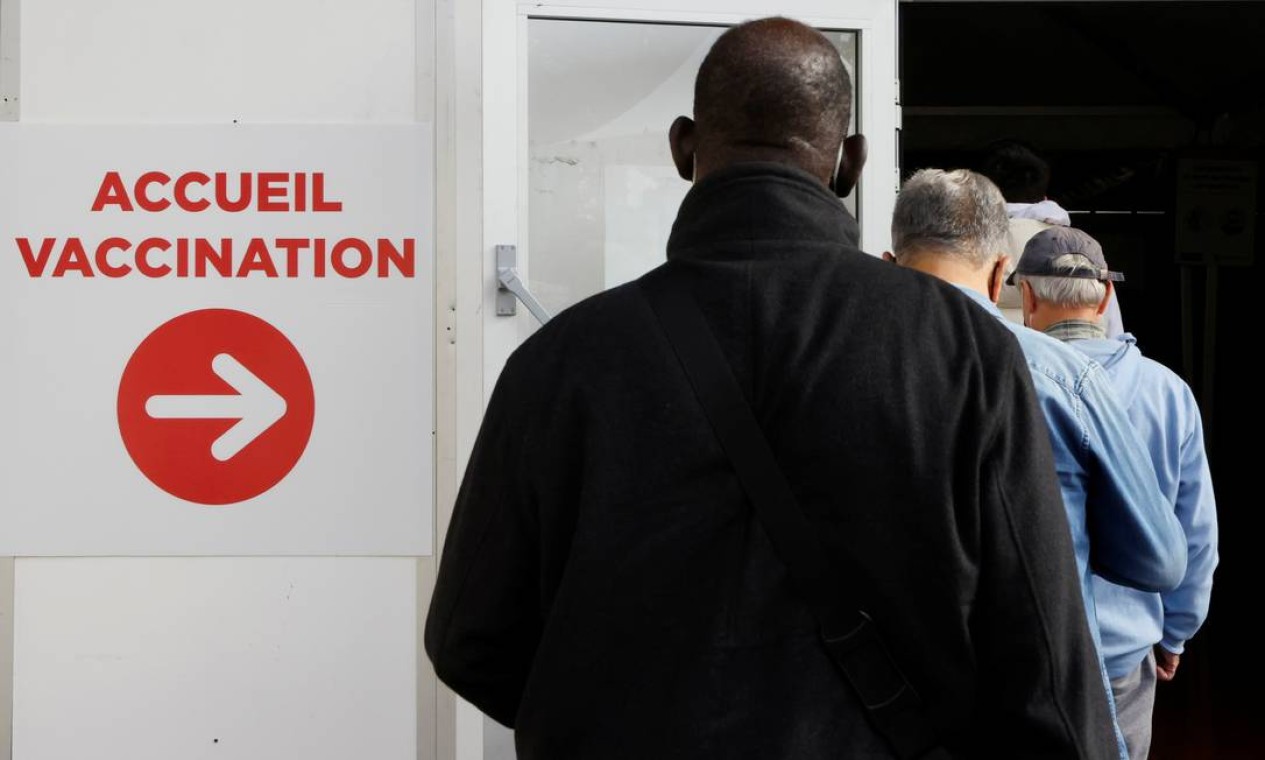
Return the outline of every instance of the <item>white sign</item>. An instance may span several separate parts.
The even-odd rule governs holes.
[[[1252,265],[1255,254],[1255,232],[1257,168],[1253,161],[1198,158],[1182,158],[1178,163],[1176,215],[1177,219],[1176,244],[1178,263],[1237,265]]]
[[[433,491],[433,159],[429,126],[115,126],[0,124],[0,469],[0,555],[423,555],[431,552]]]

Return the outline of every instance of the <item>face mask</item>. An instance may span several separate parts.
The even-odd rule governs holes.
[[[837,184],[839,176],[842,170],[842,163],[844,155],[844,141],[841,141],[837,153],[837,155],[830,181],[829,188],[832,192],[838,193],[838,189]]]

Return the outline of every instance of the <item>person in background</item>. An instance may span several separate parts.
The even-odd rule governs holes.
[[[886,258],[955,285],[982,309],[1010,329],[1021,347],[1046,419],[1081,581],[1082,602],[1098,643],[1098,624],[1091,572],[1144,592],[1170,591],[1180,583],[1186,571],[1186,543],[1180,525],[1160,490],[1148,451],[1132,425],[1102,368],[1079,352],[1053,338],[1005,320],[996,305],[1008,265],[1006,253],[1009,227],[1002,194],[986,177],[963,169],[950,172],[927,168],[914,174],[903,186],[893,214],[892,230],[893,250]],[[1111,690],[1105,670],[1102,676],[1104,694]]]
[[[1010,219],[1010,239],[1009,252],[1011,268],[1017,263],[1028,240],[1038,232],[1053,226],[1071,227],[1070,214],[1047,196],[1051,172],[1049,164],[1030,147],[1016,140],[1001,140],[989,147],[979,172],[992,180],[1005,198],[1007,213]],[[1023,324],[1019,291],[1006,281],[999,296],[999,306],[1008,319],[1019,324]],[[1117,298],[1113,291],[1103,322],[1109,337],[1117,337],[1124,332],[1122,316]]]
[[[1029,326],[1069,344],[1105,368],[1134,425],[1147,444],[1161,490],[1185,532],[1188,557],[1187,572],[1179,587],[1161,595],[1121,586],[1098,576],[1093,579],[1104,656],[1116,703],[1118,719],[1132,760],[1143,760],[1149,753],[1156,682],[1174,678],[1186,642],[1197,632],[1207,617],[1218,554],[1217,518],[1211,476],[1205,452],[1200,412],[1190,387],[1170,369],[1142,355],[1130,333],[1118,339],[1108,338],[1103,322],[1117,274],[1110,271],[1100,243],[1080,230],[1055,228],[1036,234],[1027,244],[1014,275],[1022,292],[1024,318]]]

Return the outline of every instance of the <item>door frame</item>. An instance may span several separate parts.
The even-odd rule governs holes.
[[[862,229],[862,249],[877,256],[889,247],[889,225],[899,181],[896,132],[899,128],[896,0],[786,0],[777,4],[747,0],[684,0],[685,9],[665,9],[648,0],[598,0],[589,4],[484,2],[484,32],[483,193],[484,216],[483,385],[485,402],[507,358],[533,327],[523,309],[514,317],[496,317],[495,244],[517,244],[519,253],[518,270],[528,280],[530,253],[527,246],[528,158],[527,123],[527,25],[532,18],[726,26],[772,13],[791,16],[819,28],[858,31],[858,130],[868,137],[869,159],[863,177],[858,214]]]
[[[453,220],[436,219],[442,235],[440,257],[449,250],[450,281],[449,306],[436,305],[448,313],[453,354],[444,365],[452,372],[455,436],[440,463],[457,475],[443,496],[454,496],[495,382],[510,354],[534,327],[525,308],[511,318],[496,315],[497,277],[495,247],[499,244],[519,245],[518,269],[524,281],[529,279],[530,253],[527,249],[527,25],[532,18],[726,26],[769,15],[786,15],[819,28],[858,31],[857,93],[858,129],[868,137],[869,153],[858,210],[862,228],[862,249],[876,255],[888,248],[890,218],[899,184],[896,132],[900,128],[897,40],[898,0],[677,0],[677,8],[665,8],[663,0],[602,0],[531,2],[484,0],[479,4],[453,0],[436,0],[437,21],[444,50],[436,50],[439,80],[437,149],[454,150],[452,162],[442,161],[441,194],[452,199]],[[484,719],[479,711],[448,693],[436,704],[437,758],[484,759]],[[440,499],[436,511],[436,537],[445,537],[451,512],[450,499]],[[453,68],[446,71],[445,52],[453,55]]]

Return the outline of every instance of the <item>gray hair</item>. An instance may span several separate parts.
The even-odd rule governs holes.
[[[1009,248],[1009,222],[1004,199],[998,188],[984,176],[968,170],[945,171],[937,169],[925,169],[917,172],[904,184],[897,200],[892,221],[893,252],[898,260],[907,255],[925,253],[954,255],[981,267],[1005,254]]]
[[[1097,307],[1106,295],[1106,286],[1104,282],[1094,279],[1071,277],[1018,275],[1017,280],[1029,282],[1035,296],[1039,301],[1065,308],[1082,308]],[[1060,256],[1052,262],[1052,268],[1072,272],[1082,269],[1098,270],[1087,257],[1080,254],[1071,253]]]

